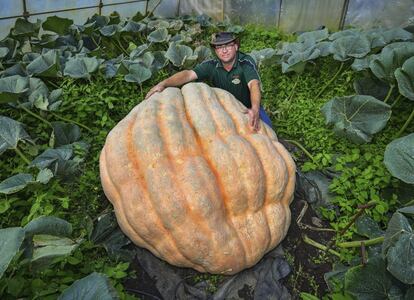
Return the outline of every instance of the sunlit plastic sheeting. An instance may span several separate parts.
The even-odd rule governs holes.
[[[179,7],[179,15],[196,15],[205,14],[211,17],[217,21],[222,21],[224,17],[224,2],[229,0],[213,0],[209,1],[201,0],[181,0]]]
[[[21,15],[23,14],[23,5],[22,1],[10,0],[0,0],[0,17],[5,17]]]
[[[154,12],[154,13],[156,16],[165,17],[177,17],[179,12],[178,9],[179,1],[177,0],[165,0],[161,2],[161,3]]]
[[[265,0],[261,1],[249,0],[224,0],[224,9],[225,15],[229,16],[231,20],[235,23],[245,24],[250,23],[261,24],[271,26],[276,26],[278,23],[279,14],[281,2],[283,0]]]
[[[348,8],[345,20],[345,26],[350,26],[362,28],[369,28],[381,26],[389,28],[403,25],[406,25],[409,18],[414,16],[414,0],[395,0],[391,1],[387,0],[349,0]]]
[[[15,24],[16,18],[11,18],[13,19],[6,19],[0,20],[0,40],[3,40],[9,33],[11,28],[13,28]]]
[[[59,10],[68,9],[79,8],[93,6],[98,6],[100,0],[75,0],[67,1],[45,0],[26,0],[27,11],[32,14],[35,13],[39,13]]]
[[[345,0],[310,0],[306,1],[302,0],[283,0],[282,2],[279,26],[282,31],[289,32],[305,31],[314,30],[323,25],[331,30],[337,30],[340,25],[341,17]]]
[[[102,9],[102,15],[109,15],[114,11],[118,12],[121,16],[122,17],[130,17],[134,16],[137,12],[141,12],[141,14],[145,14],[145,10],[146,2],[137,2],[133,3],[130,3],[120,4],[108,6],[104,6]]]
[[[46,17],[54,16],[58,16],[62,18],[67,18],[73,20],[74,24],[80,25],[84,24],[87,20],[89,18],[94,15],[98,13],[98,9],[96,8],[92,8],[88,9],[84,9],[67,11],[63,12],[53,13],[43,14],[32,16],[30,16],[28,20],[35,23],[36,19],[42,19],[40,20],[44,21],[48,18]]]

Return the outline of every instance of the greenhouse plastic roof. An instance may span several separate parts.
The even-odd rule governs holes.
[[[5,37],[13,26],[17,17],[22,17],[26,11],[29,20],[33,22],[37,19],[45,20],[48,16],[56,15],[62,17],[73,19],[76,24],[82,24],[93,14],[109,15],[112,11],[117,11],[121,16],[126,17],[132,16],[138,11],[142,13],[156,7],[155,15],[166,17],[175,17],[188,14],[206,14],[216,20],[223,20],[228,17],[234,23],[252,23],[278,27],[284,32],[299,32],[313,30],[320,27],[326,27],[333,31],[349,26],[366,28],[382,26],[387,28],[408,25],[408,19],[414,16],[414,0],[397,0],[391,1],[381,0],[264,0],[259,2],[252,0],[162,0],[158,6],[159,0],[131,0],[127,1],[119,0],[80,0],[66,1],[44,0],[25,0],[21,1],[7,0],[0,0],[0,38]]]

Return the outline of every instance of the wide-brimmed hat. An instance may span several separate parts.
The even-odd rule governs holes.
[[[230,32],[217,32],[219,33],[215,33],[212,35],[210,44],[212,47],[222,45],[227,44],[238,39]]]

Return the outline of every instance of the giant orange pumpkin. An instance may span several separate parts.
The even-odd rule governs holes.
[[[233,274],[258,262],[264,254],[279,244],[284,237],[290,224],[290,213],[289,206],[293,195],[295,179],[295,164],[286,149],[279,143],[273,130],[262,122],[260,131],[255,133],[250,130],[247,115],[242,112],[247,109],[229,93],[202,83],[190,83],[181,88],[167,88],[161,93],[155,94],[135,107],[109,134],[100,157],[100,171],[102,184],[106,195],[113,204],[119,225],[125,233],[133,242],[174,265],[193,268],[201,272]]]

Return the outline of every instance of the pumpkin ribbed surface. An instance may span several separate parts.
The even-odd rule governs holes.
[[[202,83],[190,83],[181,88],[167,88],[161,93],[155,94],[135,107],[109,134],[100,156],[100,175],[105,194],[113,204],[120,227],[133,242],[174,265],[193,268],[201,272],[233,274],[258,262],[262,256],[276,246],[284,237],[290,224],[290,214],[289,205],[293,195],[295,180],[295,164],[286,149],[279,143],[273,130],[262,122],[258,133],[251,132],[244,106],[229,93]]]

